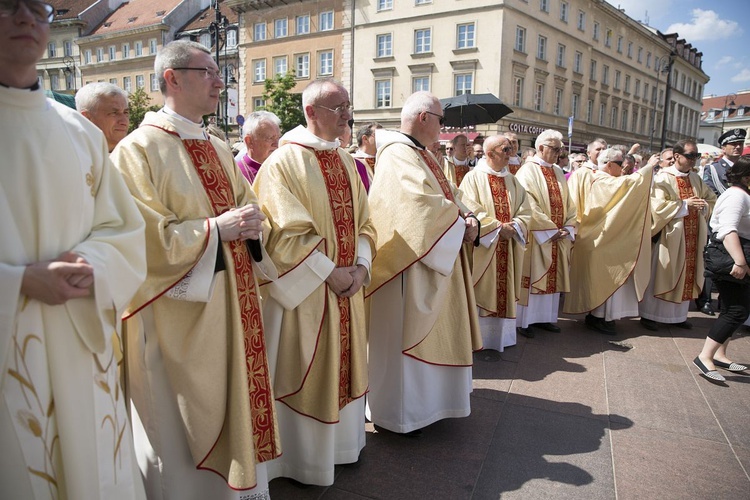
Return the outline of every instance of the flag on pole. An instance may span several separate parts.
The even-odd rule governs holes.
[[[573,124],[574,118],[575,117],[571,116],[568,119],[568,137],[569,139],[572,138],[573,132]]]

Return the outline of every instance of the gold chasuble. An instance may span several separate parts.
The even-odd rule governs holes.
[[[461,183],[466,174],[472,169],[466,165],[456,165],[452,160],[445,158],[442,170],[446,178],[457,187],[460,186]]]
[[[473,351],[481,348],[481,336],[478,323],[469,258],[463,245],[460,250],[450,271],[445,274],[434,270],[422,261],[458,220],[463,225],[462,214],[483,211],[479,204],[470,201],[462,202],[458,190],[447,178],[431,153],[416,147],[401,133],[392,132],[378,136],[394,141],[378,146],[378,173],[369,194],[373,222],[378,232],[377,255],[373,263],[373,277],[366,294],[374,301],[380,288],[403,273],[408,276],[408,287],[403,291],[404,320],[401,353],[429,364],[452,366],[471,366]],[[372,317],[371,324],[375,326],[377,319]]]
[[[569,194],[563,171],[557,166],[543,166],[539,157],[535,157],[520,168],[516,177],[528,193],[533,215],[529,228],[531,234],[528,239],[524,257],[519,305],[528,305],[528,294],[551,294],[570,291],[569,265],[572,242],[566,237],[553,242],[543,237],[544,243],[540,244],[534,233],[554,232],[564,227],[576,225],[576,208]]]
[[[669,302],[680,303],[697,297],[704,283],[704,265],[702,254],[707,239],[708,221],[716,200],[716,195],[700,178],[696,173],[683,174],[673,166],[662,170],[655,177],[651,203],[653,219],[650,235],[659,237],[653,249],[658,256],[654,273],[654,296]],[[690,208],[686,217],[676,217],[683,207],[683,200],[695,196],[708,201],[709,209],[704,213]]]
[[[595,179],[602,173],[586,165],[581,166],[570,175],[567,181],[568,189],[571,197],[576,207],[577,219],[579,223],[586,209],[586,202],[591,185]]]
[[[585,212],[581,214],[581,221],[572,252],[570,271],[571,290],[565,297],[564,312],[575,314],[589,312],[603,304],[633,275],[637,301],[642,300],[650,278],[651,254],[651,221],[650,202],[653,168],[649,166],[627,176],[614,177],[604,173],[598,173],[590,184],[584,202]]]
[[[185,290],[208,249],[214,227],[207,220],[235,207],[257,202],[255,195],[235,165],[230,152],[218,139],[204,140],[182,139],[169,117],[163,112],[148,114],[141,126],[119,145],[112,154],[115,163],[121,171],[146,221],[148,276],[132,303],[126,319],[130,364],[143,357],[143,328],[154,328],[171,389],[179,398],[179,410],[184,431],[196,468],[214,471],[225,479],[230,488],[241,490],[256,486],[255,464],[271,460],[281,455],[255,274],[245,241],[219,242],[226,271],[214,273],[212,289],[205,300],[185,298]],[[135,381],[143,375],[133,372],[139,368],[135,363],[128,371]],[[139,394],[134,394],[133,399],[138,410]]]
[[[287,141],[266,160],[253,185],[272,226],[266,245],[279,271],[279,281],[260,286],[267,304],[271,298],[280,305],[280,317],[273,322],[281,331],[268,332],[277,341],[276,354],[271,354],[276,398],[297,413],[324,423],[333,424],[339,422],[341,409],[367,392],[367,345],[363,290],[349,298],[338,297],[324,281],[334,267],[356,266],[362,254],[374,255],[375,232],[370,220],[366,193],[351,156],[340,148],[319,149]],[[315,137],[299,126],[284,137]],[[314,272],[315,280],[295,281],[302,272]]]
[[[532,217],[531,208],[526,192],[514,176],[508,174],[506,169],[500,173],[494,171],[481,159],[479,164],[467,174],[460,188],[462,200],[472,200],[482,206],[480,245],[473,250],[473,278],[475,294],[481,317],[516,318],[516,302],[519,295],[524,251],[524,243],[515,237],[505,241],[496,234],[502,223],[516,222],[526,240],[528,233],[527,229]]]

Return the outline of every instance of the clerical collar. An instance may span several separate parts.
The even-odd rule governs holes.
[[[459,160],[455,158],[455,156],[451,158],[452,163],[457,166],[464,166],[468,165],[469,161],[469,159],[467,156],[467,158],[463,160]]]
[[[367,153],[360,149],[357,149],[353,155],[352,156],[356,158],[375,158],[375,156]]]
[[[282,146],[288,143],[295,143],[318,150],[333,150],[341,146],[338,138],[331,141],[321,138],[315,135],[305,127],[299,124],[297,127],[285,133],[281,138],[279,142],[279,146]]]
[[[689,176],[690,171],[686,172],[682,172],[677,169],[674,165],[667,167],[661,170],[672,174],[676,176],[677,177],[684,177]]]
[[[165,105],[158,113],[163,114],[167,120],[171,123],[175,130],[183,140],[209,140],[209,136],[204,126],[203,122],[197,123],[179,114],[175,111]]]
[[[532,157],[530,161],[531,161],[545,167],[552,167],[553,165],[545,161],[540,157],[538,155],[534,155],[536,156]]]
[[[481,158],[475,167],[475,170],[491,175],[500,177],[504,177],[510,175],[508,171],[507,167],[505,167],[499,171],[495,171],[486,161],[485,158]]]
[[[34,84],[28,87],[23,87],[18,90],[23,90],[36,91],[40,89],[41,88],[39,79]],[[0,82],[0,86],[10,89],[11,88],[15,88],[17,87],[12,87],[2,82]]]
[[[424,146],[418,141],[415,138],[408,134],[398,131],[402,134],[407,137],[411,141],[412,141],[414,145],[420,149],[426,149],[426,147]]]

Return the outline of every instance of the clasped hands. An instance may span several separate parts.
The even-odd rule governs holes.
[[[367,268],[362,265],[344,267],[336,267],[327,278],[326,282],[333,292],[340,297],[350,297],[357,293],[362,286],[367,275]]]
[[[562,228],[558,230],[558,231],[555,235],[550,238],[550,241],[555,242],[562,239],[566,238],[570,233],[566,228]]]
[[[258,240],[262,232],[262,222],[267,218],[257,204],[249,204],[242,207],[232,208],[218,216],[215,219],[222,241],[249,240],[247,239]]]
[[[23,275],[20,292],[24,295],[50,305],[60,305],[71,299],[86,297],[90,295],[90,289],[94,282],[94,269],[83,257],[74,252],[70,251],[63,253],[56,258],[27,265]]]
[[[468,243],[473,243],[476,239],[479,232],[479,224],[476,218],[467,216],[464,221],[465,221],[465,232],[463,238],[463,242]]]
[[[709,204],[705,200],[700,198],[694,195],[693,197],[686,199],[687,204],[689,208],[691,208],[699,210],[703,210],[707,208]]]

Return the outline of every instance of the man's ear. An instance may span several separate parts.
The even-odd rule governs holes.
[[[249,151],[250,150],[252,149],[252,138],[250,135],[246,135],[243,139],[243,141]]]
[[[91,121],[91,115],[89,111],[87,110],[82,110],[80,113],[85,117]]]

